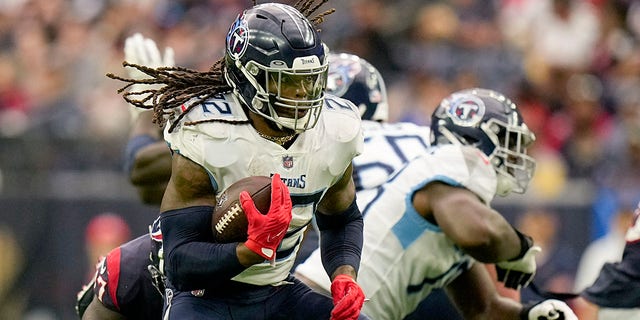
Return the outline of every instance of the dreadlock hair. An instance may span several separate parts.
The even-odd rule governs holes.
[[[143,79],[135,79],[118,76],[108,72],[107,77],[127,83],[116,92],[123,95],[123,99],[137,108],[148,109],[153,109],[153,122],[163,127],[169,117],[174,116],[175,110],[187,102],[193,100],[188,106],[170,125],[168,132],[172,132],[179,122],[190,110],[216,95],[229,92],[233,89],[226,81],[224,77],[224,56],[214,63],[208,71],[203,72],[181,67],[163,67],[153,68],[124,61],[122,67],[132,67],[151,77]],[[330,0],[299,0],[292,6],[302,13],[316,27],[324,21],[324,17],[336,11],[332,8],[313,17],[310,16],[320,7]],[[135,84],[146,85],[147,89],[136,90]],[[200,122],[192,122],[185,125],[192,125]],[[257,5],[257,1],[253,0],[253,6]],[[126,90],[132,88],[131,92]]]

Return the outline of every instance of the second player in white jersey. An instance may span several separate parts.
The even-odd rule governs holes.
[[[514,301],[500,297],[488,273],[480,262],[497,264],[499,279],[508,287],[517,288],[527,285],[535,272],[535,255],[539,250],[528,237],[515,229],[489,205],[495,195],[506,195],[512,192],[524,192],[533,173],[534,160],[526,154],[526,148],[534,139],[513,103],[499,93],[482,89],[474,89],[455,93],[443,101],[433,114],[431,126],[433,146],[426,153],[415,158],[394,174],[367,205],[362,207],[365,221],[364,240],[359,281],[369,301],[363,306],[363,312],[375,319],[401,319],[409,314],[436,288],[445,288],[463,316],[468,319],[474,319],[481,315],[491,318],[518,319],[550,319],[554,314],[569,319],[576,319],[570,308],[561,301],[548,300],[525,306]],[[308,272],[306,262],[298,267],[297,272],[325,290],[329,289],[326,277],[316,272]],[[310,259],[318,259],[315,252]]]
[[[377,302],[365,304],[366,313],[376,319],[400,319],[412,312],[425,297],[435,288],[443,288],[463,272],[468,270],[475,261],[471,256],[456,248],[455,244],[438,226],[423,218],[412,205],[413,193],[428,184],[437,181],[454,186],[466,188],[477,194],[486,204],[493,198],[496,182],[495,173],[486,156],[473,147],[448,145],[432,149],[428,155],[419,157],[412,161],[385,185],[381,194],[371,202],[365,211],[365,240],[366,246],[363,251],[359,279],[367,297]]]
[[[366,314],[376,319],[381,316],[390,319],[401,319],[413,311],[424,298],[435,288],[442,288],[463,271],[469,269],[474,261],[471,257],[458,250],[450,250],[453,244],[438,227],[422,218],[411,205],[412,192],[433,181],[439,181],[477,191],[487,203],[493,198],[496,176],[486,156],[473,147],[446,145],[448,146],[429,148],[423,147],[421,154],[409,160],[413,160],[386,184],[373,190],[365,190],[365,193],[375,193],[369,201],[363,203],[359,195],[358,202],[363,204],[363,213],[365,217],[365,234],[359,279],[365,293],[372,303],[365,303]],[[330,282],[321,265],[320,251],[316,250],[307,260],[296,269],[296,273],[312,281],[328,292],[330,287]],[[439,262],[436,266],[428,268],[415,268],[419,266],[431,264],[434,260]],[[365,154],[370,153],[369,144],[365,144]],[[411,293],[398,295],[397,291]]]

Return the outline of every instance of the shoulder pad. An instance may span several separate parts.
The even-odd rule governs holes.
[[[440,162],[449,162],[441,167],[446,168],[450,173],[441,173],[446,176],[458,177],[460,183],[466,188],[473,192],[481,198],[484,203],[489,204],[495,195],[497,182],[495,170],[486,155],[476,148],[471,146],[455,145],[450,144],[446,145],[441,145],[433,149],[434,155],[438,158]],[[452,159],[458,159],[456,162]]]
[[[188,112],[181,121],[180,126],[184,128],[191,127],[184,124],[188,123],[196,123],[200,122],[215,123],[216,121],[225,122],[234,122],[247,121],[248,119],[241,106],[232,94],[227,94],[223,95],[217,95],[197,105],[193,105],[197,100],[193,99],[181,107],[182,112]],[[219,135],[224,136],[226,130],[216,130],[214,126],[208,134],[215,137]]]
[[[469,175],[469,179],[466,186],[484,200],[488,205],[495,195],[497,184],[497,179],[495,170],[488,157],[480,150],[474,147],[468,146],[460,146],[460,149],[463,155]]]
[[[321,116],[323,119],[323,124],[327,133],[339,142],[348,142],[361,135],[361,120],[356,106],[348,100],[336,97],[331,95],[326,96]]]

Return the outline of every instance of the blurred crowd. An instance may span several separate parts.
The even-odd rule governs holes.
[[[617,212],[634,207],[640,198],[640,14],[640,2],[631,0],[395,0],[333,0],[321,8],[337,8],[320,26],[325,41],[333,51],[346,51],[365,58],[380,70],[387,83],[391,107],[390,121],[409,121],[428,126],[431,112],[442,98],[461,88],[477,86],[498,90],[513,98],[523,112],[525,119],[538,137],[533,152],[539,163],[531,192],[543,200],[552,201],[562,196],[572,181],[584,180],[593,188],[593,240],[608,232],[608,225]],[[238,13],[253,2],[246,0],[1,0],[0,5],[0,143],[28,141],[48,159],[33,160],[35,166],[51,170],[101,168],[119,170],[121,151],[129,131],[129,110],[116,90],[123,84],[105,77],[105,73],[123,74],[123,40],[137,31],[156,40],[160,47],[173,47],[177,66],[205,71],[222,56],[227,29]],[[93,145],[98,154],[75,148],[65,154],[51,148],[59,141],[71,141],[76,145]],[[4,155],[0,170],[11,171],[11,166],[28,165],[20,155],[13,155],[13,163]],[[3,185],[0,172],[0,195]]]

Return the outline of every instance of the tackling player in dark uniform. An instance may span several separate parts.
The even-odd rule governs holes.
[[[93,281],[84,288],[79,295],[78,312],[82,319],[161,319],[162,315],[163,297],[164,288],[162,276],[158,269],[159,260],[156,254],[161,243],[161,238],[158,225],[154,223],[155,231],[141,236],[114,249],[101,261]]]
[[[164,287],[158,255],[162,240],[159,225],[155,222],[150,228],[150,233],[143,235],[112,250],[100,264],[92,281],[84,286],[78,294],[76,310],[80,319],[108,320],[123,319],[161,319],[162,314]],[[164,141],[161,132],[152,122],[152,111],[145,111],[131,106],[132,128],[129,140],[124,152],[125,169],[142,202],[151,205],[159,205],[171,171],[171,156]],[[153,67],[174,65],[172,48],[167,48],[162,56],[153,40],[144,38],[141,34],[136,34],[126,39],[124,51],[127,62]],[[145,77],[136,69],[129,68],[128,72],[130,77]]]
[[[580,294],[582,298],[598,307],[598,319],[604,320],[615,319],[637,319],[640,315],[640,204],[638,204],[638,208],[636,208],[634,218],[634,223],[627,231],[625,238],[626,242],[621,261],[614,263],[605,263],[600,272],[597,278],[592,285],[588,287]]]

